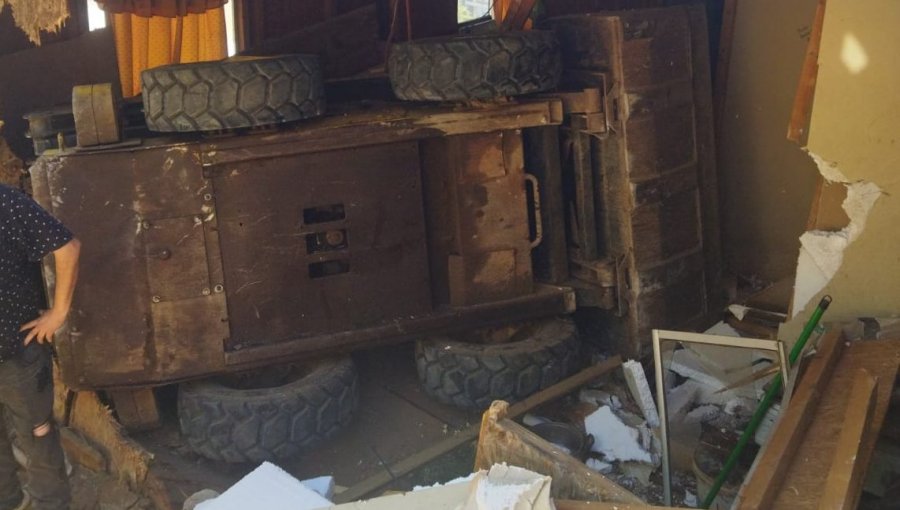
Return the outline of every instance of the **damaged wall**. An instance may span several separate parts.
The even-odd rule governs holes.
[[[900,33],[896,29],[900,19],[900,4],[894,0],[829,0],[826,8],[819,60],[819,71],[812,112],[808,149],[825,179],[847,185],[847,197],[841,204],[850,220],[846,227],[836,232],[809,232],[804,234],[795,292],[795,318],[782,329],[781,338],[794,339],[820,297],[827,293],[833,296],[834,302],[825,317],[826,321],[849,320],[862,316],[886,317],[900,314],[900,229],[900,145],[896,142],[900,129],[900,99],[896,87],[900,80],[900,69],[896,65],[896,52],[900,45]]]
[[[769,282],[792,276],[795,267],[799,236],[804,231],[817,175],[815,164],[794,144],[785,139],[785,134],[806,49],[808,36],[817,0],[754,0],[738,2],[726,100],[720,128],[719,161],[723,218],[723,245],[728,269],[737,275],[758,277]]]

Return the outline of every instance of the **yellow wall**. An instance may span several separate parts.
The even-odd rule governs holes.
[[[724,118],[719,130],[719,167],[723,214],[723,245],[727,268],[735,273],[771,281],[791,276],[796,266],[799,237],[804,230],[817,177],[816,166],[800,148],[786,139],[786,132],[797,84],[805,54],[809,30],[815,11],[817,0],[749,0],[737,2],[738,6]]]
[[[824,318],[830,321],[853,319],[860,316],[888,317],[900,314],[900,139],[900,29],[900,3],[896,0],[828,0],[819,60],[820,64],[808,145],[809,151],[826,161],[823,166],[827,176],[841,173],[849,184],[873,183],[883,190],[867,216],[863,231],[843,252],[842,264],[831,281],[795,320],[782,329],[782,338],[794,338],[820,296],[829,293],[835,301]]]

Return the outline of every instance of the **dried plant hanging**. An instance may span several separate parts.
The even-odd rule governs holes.
[[[0,0],[0,9],[4,8],[9,3],[16,25],[24,31],[32,42],[40,46],[40,31],[57,32],[70,14],[67,0]]]

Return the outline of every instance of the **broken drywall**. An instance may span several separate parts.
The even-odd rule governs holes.
[[[864,229],[870,211],[882,193],[881,189],[872,182],[861,181],[847,184],[847,196],[842,206],[850,219],[849,225],[838,231],[807,231],[800,237],[801,245],[792,308],[795,315],[804,309],[811,300],[830,282],[842,265],[844,251],[857,239]],[[825,165],[822,173],[826,180],[831,181],[842,177],[834,165]]]
[[[68,0],[0,0],[0,11],[6,4],[10,5],[17,26],[25,32],[31,41],[40,46],[40,31],[57,32],[69,15]]]
[[[900,271],[896,270],[900,251],[900,177],[900,144],[896,141],[900,130],[900,96],[896,92],[896,85],[900,80],[900,69],[895,64],[896,48],[900,47],[900,31],[895,30],[900,18],[900,3],[893,0],[829,0],[826,9],[819,55],[819,68],[814,102],[811,115],[808,151],[819,159],[818,167],[824,176],[850,184],[844,206],[851,221],[846,232],[846,244],[840,252],[838,267],[820,290],[815,292],[823,281],[815,281],[816,258],[809,252],[797,280],[798,291],[806,294],[794,297],[797,303],[806,302],[806,307],[795,306],[793,319],[781,328],[779,336],[787,340],[795,340],[821,296],[829,293],[834,300],[825,317],[826,321],[854,320],[861,316],[897,317],[900,312]]]

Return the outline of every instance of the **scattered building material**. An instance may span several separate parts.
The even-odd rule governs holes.
[[[653,329],[652,336],[658,404],[661,427],[663,498],[667,505],[672,502],[668,420],[662,350],[662,341],[678,341],[689,344],[694,343],[698,344],[728,346],[771,351],[778,353],[782,370],[781,379],[775,378],[777,382],[788,380],[788,359],[783,343],[773,340],[754,339],[659,330]],[[738,455],[749,440],[755,426],[752,422],[742,435],[735,452],[729,457],[722,472],[713,484],[711,492],[706,498],[714,497],[724,479],[736,463]],[[824,311],[821,303],[818,312],[811,320],[791,354],[792,358],[796,358]],[[780,388],[780,384],[776,384],[768,391],[760,407],[768,407],[775,391]],[[826,300],[823,299],[824,307],[827,308]]]
[[[483,415],[475,463],[476,470],[502,461],[553,477],[552,494],[554,498],[564,498],[580,500],[605,501],[640,505],[644,502],[634,494],[623,488],[520,425],[512,421],[512,408],[505,402],[497,401]]]
[[[388,466],[386,470],[360,482],[335,496],[336,503],[354,501],[374,492],[388,484],[396,478],[403,476],[437,458],[477,438],[482,426],[474,425],[412,456]],[[509,407],[508,417],[516,418],[526,413],[538,405],[553,400],[576,390],[580,387],[620,366],[623,362],[619,356],[615,356],[594,365],[576,374]]]
[[[602,454],[607,461],[633,461],[653,462],[650,453],[643,449],[639,441],[639,431],[627,425],[615,415],[609,407],[603,406],[585,419],[585,428],[588,433],[594,436],[595,441],[592,447],[593,451]]]
[[[749,478],[742,489],[738,508],[788,508],[793,509],[820,508],[828,491],[829,471],[825,466],[832,466],[835,458],[846,444],[841,437],[845,430],[853,427],[853,423],[847,421],[848,405],[859,406],[860,394],[853,395],[854,382],[860,369],[865,369],[878,380],[874,409],[870,418],[866,420],[869,430],[862,434],[853,468],[860,471],[853,476],[864,477],[879,433],[884,422],[900,363],[900,340],[853,341],[844,347],[842,341],[837,344],[844,348],[831,368],[816,378],[818,370],[824,363],[820,357],[826,355],[828,346],[822,346],[797,386],[795,394]],[[861,484],[848,489],[845,499],[858,497]],[[868,411],[865,406],[855,407],[854,420],[858,425],[858,414]],[[801,413],[803,426],[795,431],[796,415]],[[777,475],[773,475],[772,460],[777,457]],[[784,440],[790,435],[795,439],[792,444]],[[803,405],[809,401],[817,401],[818,405]]]
[[[800,445],[804,432],[812,418],[812,413],[828,382],[828,377],[836,364],[843,346],[843,339],[840,331],[831,331],[823,338],[819,345],[819,351],[810,363],[791,401],[790,405],[782,415],[777,427],[765,448],[760,452],[751,474],[741,489],[737,501],[739,508],[756,509],[770,509],[782,479]]]
[[[304,485],[300,481],[273,464],[266,461],[216,498],[198,504],[195,510],[244,510],[250,508],[264,508],[268,510],[310,510],[331,507],[332,503]]]
[[[650,387],[642,366],[638,361],[630,360],[623,363],[623,368],[626,382],[636,403],[638,404],[648,424],[654,428],[659,426],[659,417]]]

